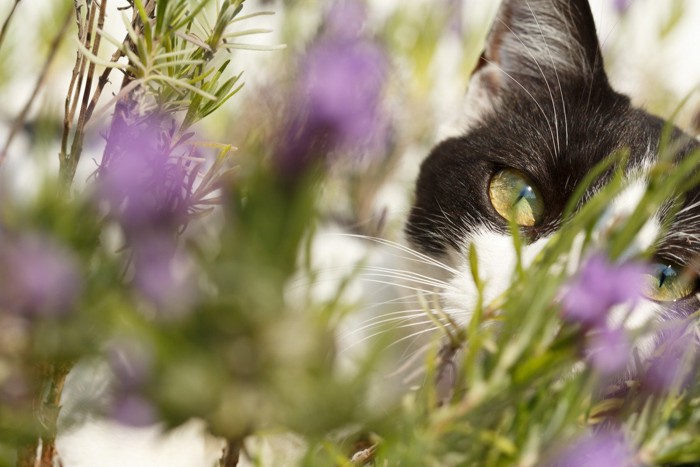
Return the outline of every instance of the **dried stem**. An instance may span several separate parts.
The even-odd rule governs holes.
[[[80,107],[80,111],[69,155],[64,155],[60,169],[60,174],[65,187],[69,187],[73,180],[82,151],[85,133],[84,132],[85,126],[87,122],[87,113],[95,70],[95,66],[94,62],[89,62],[88,68],[85,78],[85,83],[82,100]],[[97,29],[102,30],[104,26],[104,22],[106,14],[106,0],[102,0],[99,4],[95,3],[91,8],[88,21],[88,29],[86,35],[86,47],[88,47],[91,40],[91,36],[93,32],[94,20],[95,15],[97,14]],[[91,51],[93,55],[98,55],[101,38],[100,34],[95,34],[94,42]],[[99,13],[95,12],[99,6]]]
[[[41,423],[43,432],[39,439],[25,444],[18,448],[17,467],[53,467],[56,454],[56,447],[55,442],[58,417],[60,412],[60,399],[65,381],[72,365],[68,363],[45,363],[36,368],[38,377],[43,384],[35,397],[35,419]]]
[[[16,467],[36,467],[37,459],[36,457],[39,446],[39,441],[37,440],[23,445],[18,448]]]
[[[232,440],[228,440],[221,459],[220,464],[221,467],[236,467],[239,462],[242,445],[242,441],[239,439]]]
[[[6,36],[7,30],[9,29],[9,25],[19,4],[21,0],[15,0],[15,1],[7,17],[4,22],[1,30],[0,31],[0,49],[3,43]]]
[[[66,378],[72,365],[68,364],[52,365],[50,369],[50,379],[47,393],[42,406],[40,415],[40,419],[46,428],[45,434],[42,437],[42,450],[40,458],[40,467],[53,467],[53,463],[56,452],[56,448],[55,444],[56,436],[57,422],[60,411],[60,400]]]
[[[0,151],[0,166],[4,162],[9,148],[14,138],[24,124],[26,117],[44,85],[48,75],[48,71],[58,51],[60,44],[66,34],[72,13],[69,11],[62,24],[60,31],[54,38],[51,43],[48,57],[45,61],[35,86],[29,99],[17,117],[14,121],[2,151]]]
[[[65,164],[64,160],[67,158],[67,151],[68,139],[74,118],[80,91],[84,74],[86,58],[78,51],[76,51],[76,61],[73,70],[71,79],[66,97],[64,113],[64,124],[61,143],[61,151],[59,155],[59,160],[61,165]],[[87,44],[86,31],[81,16],[81,6],[78,0],[74,0],[74,8],[76,15],[76,20],[78,31],[78,40],[89,48],[89,44]],[[86,14],[86,21],[90,14],[90,10]],[[87,4],[89,9],[91,2],[88,0]]]

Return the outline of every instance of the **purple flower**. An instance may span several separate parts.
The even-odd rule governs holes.
[[[133,392],[125,392],[127,393],[117,395],[113,401],[109,411],[112,419],[124,425],[139,427],[150,425],[157,421],[157,415],[156,410],[152,403],[142,396]]]
[[[615,10],[618,14],[622,14],[626,12],[627,9],[631,6],[632,0],[612,0],[612,5]]]
[[[108,142],[110,157],[101,165],[98,181],[98,192],[101,198],[108,202],[112,215],[116,217],[128,233],[150,230],[163,230],[174,231],[186,222],[190,189],[188,173],[184,165],[183,157],[172,156],[170,131],[162,129],[166,122],[156,116],[152,116],[142,122],[129,126],[125,124],[117,125],[112,129]]]
[[[277,151],[276,161],[282,173],[293,180],[313,162],[327,158],[328,154],[335,151],[362,152],[374,148],[383,142],[386,126],[380,107],[380,103],[387,71],[386,56],[376,43],[357,37],[365,9],[355,2],[344,1],[335,4],[328,16],[327,30],[309,50],[303,60],[295,93],[298,99],[292,109],[294,113],[288,121],[288,127]]]
[[[462,14],[464,6],[464,0],[445,0],[446,4],[446,11],[449,13],[447,25],[449,30],[461,38],[464,34],[463,23],[462,18]]]
[[[107,359],[110,367],[115,377],[119,388],[123,390],[134,390],[140,388],[150,377],[152,371],[153,361],[153,356],[150,350],[141,342],[132,340],[130,341],[124,340],[113,344],[108,348]]]
[[[357,0],[337,0],[331,7],[324,20],[324,34],[336,39],[353,40],[360,36],[361,32],[367,17],[367,7],[365,3]]]
[[[14,368],[10,367],[9,373],[0,377],[0,403],[7,406],[15,407],[19,407],[25,404],[29,404],[32,399],[32,392],[30,383],[18,368]]]
[[[559,453],[550,465],[554,467],[630,467],[637,464],[634,460],[632,451],[625,441],[621,433],[614,431],[600,431],[579,439]]]
[[[591,365],[600,373],[604,375],[612,375],[617,374],[626,368],[629,360],[631,349],[630,343],[625,332],[621,329],[605,329],[591,333],[588,337],[586,348],[586,354]]]
[[[162,317],[169,318],[178,318],[188,311],[195,301],[196,291],[193,276],[192,264],[184,253],[177,250],[175,244],[167,238],[160,236],[147,236],[140,239],[133,245],[135,274],[133,283],[140,294],[158,309]]]
[[[71,251],[46,236],[35,234],[27,234],[24,238],[14,241],[7,241],[0,252],[0,271],[4,279],[0,287],[0,303],[12,311],[29,316],[58,316],[67,314],[72,310],[82,290],[82,280],[77,261]]]
[[[642,386],[651,392],[662,393],[671,389],[674,384],[682,384],[689,375],[692,366],[698,364],[698,343],[695,336],[695,325],[683,321],[672,326],[660,335],[655,351],[649,361],[649,365],[642,377]]]
[[[612,264],[602,254],[596,254],[589,257],[578,274],[568,283],[561,300],[564,318],[569,321],[576,322],[589,326],[604,326],[609,309],[616,305],[635,301],[642,296],[644,267],[636,263]]]

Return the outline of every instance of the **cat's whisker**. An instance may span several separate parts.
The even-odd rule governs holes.
[[[366,336],[354,342],[340,350],[341,353],[346,352],[355,347],[388,332],[393,332],[397,329],[408,326],[404,325],[403,326],[384,329],[375,333]],[[390,348],[399,343],[409,338],[417,337],[417,336],[428,332],[432,332],[440,328],[434,327],[430,327],[423,330],[412,333],[399,339],[395,340],[390,344],[385,347],[385,350]],[[433,320],[422,324],[434,324]]]
[[[436,294],[437,292],[433,290],[423,289],[420,288],[398,283],[384,281],[377,279],[366,279],[367,282],[371,282],[385,285],[398,287],[416,292],[416,293],[427,294]]]
[[[387,375],[389,377],[393,377],[398,375],[406,371],[410,368],[415,365],[419,358],[424,357],[425,352],[435,345],[434,343],[426,343],[414,351],[410,357],[403,359],[403,363],[392,372]],[[424,368],[421,365],[417,370],[424,373]],[[410,379],[403,381],[405,382],[416,377],[412,376]],[[410,374],[415,376],[415,370]]]
[[[385,322],[373,323],[357,330],[358,332],[364,330],[376,328],[379,328],[380,326],[389,322],[396,322],[401,323],[406,322],[406,324],[388,326],[380,332],[390,331],[423,325],[430,324],[434,324],[434,321],[429,319],[422,321],[407,322],[416,318],[417,316],[412,316],[408,318],[391,318]],[[425,317],[424,313],[419,316]]]
[[[336,234],[327,234],[330,235],[336,235],[367,240],[375,242],[385,246],[391,247],[403,252],[407,253],[417,260],[422,260],[423,263],[437,267],[453,274],[458,273],[458,271],[439,261],[434,258],[394,241],[389,240],[377,237],[373,237],[364,235],[343,233],[338,233]]]
[[[368,324],[373,322],[377,323],[376,322],[390,316],[396,317],[396,315],[402,315],[398,317],[401,319],[407,318],[407,314],[411,317],[425,317],[427,313],[423,308],[416,308],[414,309],[404,310],[391,312],[387,313],[383,313],[377,316],[374,316],[365,320],[360,323],[360,325]]]
[[[411,334],[403,337],[393,342],[388,346],[387,345],[387,349],[399,344],[400,343],[405,341],[409,339],[414,339],[428,332],[433,332],[438,330],[441,328],[436,327],[432,327],[424,330],[418,331]]]
[[[412,283],[446,289],[454,289],[454,287],[444,282],[437,279],[433,279],[419,274],[411,274],[403,272],[377,269],[376,271],[363,272],[360,276],[361,278],[372,277],[384,277],[388,279],[401,279]]]

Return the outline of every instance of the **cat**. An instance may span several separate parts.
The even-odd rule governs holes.
[[[404,232],[413,248],[443,263],[452,272],[444,279],[449,286],[441,294],[444,309],[460,324],[467,323],[478,293],[469,268],[469,246],[475,245],[481,279],[485,282],[484,299],[485,304],[507,291],[517,261],[507,219],[514,216],[525,241],[522,253],[523,262],[528,265],[563,223],[563,209],[585,176],[606,157],[626,147],[631,152],[625,169],[626,189],[612,202],[600,224],[602,229],[631,214],[646,189],[646,173],[658,158],[659,142],[667,122],[632,105],[629,98],[613,89],[606,74],[589,0],[503,0],[468,86],[464,132],[438,143],[422,163],[415,189],[415,200]],[[674,220],[668,234],[658,238],[668,213],[662,210],[648,220],[628,250],[627,257],[654,246],[660,283],[685,268],[700,251],[700,224],[697,219],[700,208],[700,186],[687,193],[679,214]],[[636,329],[659,317],[684,317],[700,307],[694,282],[684,288],[683,293],[668,300],[641,300],[624,324]],[[680,159],[700,147],[699,143],[677,127],[672,127],[672,138],[679,147],[676,157]],[[612,177],[609,171],[587,189],[583,199],[588,199]],[[660,284],[659,296],[666,292]]]

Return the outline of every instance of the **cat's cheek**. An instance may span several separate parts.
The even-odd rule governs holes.
[[[512,281],[517,261],[512,236],[492,232],[483,227],[466,240],[459,252],[453,252],[450,256],[457,272],[450,281],[449,286],[442,294],[444,308],[457,323],[464,325],[468,323],[472,313],[477,304],[478,296],[477,286],[472,273],[469,255],[470,245],[474,246],[477,253],[477,273],[480,281],[483,285],[483,304],[487,305],[492,302],[507,291]],[[533,243],[522,247],[522,260],[523,264],[526,268],[542,250],[549,240],[549,237],[543,237]]]

